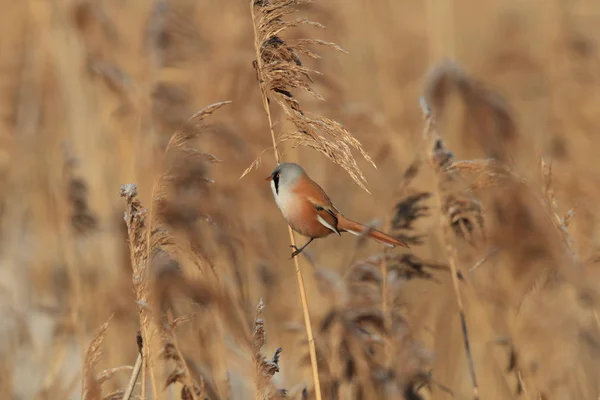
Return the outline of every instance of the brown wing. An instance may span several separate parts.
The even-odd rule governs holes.
[[[308,202],[312,204],[321,220],[319,221],[323,226],[340,235],[340,231],[338,228],[338,218],[337,216],[338,212],[325,192],[317,183],[309,179],[305,180],[297,190],[303,193]]]
[[[318,184],[307,177],[306,181],[303,181],[301,188],[303,193],[305,194],[309,193],[309,197],[313,203],[323,205],[321,206],[327,207],[331,205],[331,201],[328,196],[325,192]]]
[[[324,205],[322,206],[327,209],[333,213],[335,218],[337,218],[337,214],[341,214],[325,192],[318,184],[314,183],[315,187],[318,188],[318,194],[315,198],[311,198],[314,204]]]
[[[317,215],[323,220],[319,221],[319,222],[339,235],[341,234],[338,228],[338,221],[337,210],[333,205],[330,200],[322,189],[320,189],[320,196],[307,196],[308,201],[312,203],[317,212]]]
[[[317,215],[323,220],[319,222],[339,235],[342,235],[338,227],[338,218],[336,214],[333,210],[329,208],[325,208],[319,205],[313,205],[317,211]]]

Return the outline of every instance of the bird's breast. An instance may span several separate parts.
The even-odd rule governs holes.
[[[288,191],[280,189],[278,193],[275,189],[273,182],[271,184],[273,191],[275,201],[278,207],[282,213],[285,219],[289,222],[295,215],[299,205],[298,198],[292,193]]]
[[[327,228],[318,221],[316,211],[313,204],[309,202],[306,198],[291,191],[279,190],[279,193],[276,192],[272,183],[273,194],[277,205],[289,225],[297,232],[304,236],[316,238],[332,234],[331,230]]]

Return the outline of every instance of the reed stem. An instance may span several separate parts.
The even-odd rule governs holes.
[[[322,400],[318,368],[315,341],[312,329],[305,286],[302,272],[299,263],[298,257],[293,257],[299,290],[302,304],[303,314],[309,349],[315,396],[316,400]],[[250,0],[250,9],[254,34],[254,44],[256,55],[256,68],[263,106],[268,119],[269,128],[276,162],[279,166],[281,160],[274,131],[270,107],[262,73],[262,61],[260,51],[260,44],[257,30],[255,13],[254,0]],[[297,246],[292,228],[288,225],[291,246]]]
[[[449,235],[449,222],[444,217],[442,194],[440,174],[443,173],[440,169],[435,160],[428,155],[428,159],[435,172],[434,176],[436,189],[434,192],[438,209],[443,213],[439,220],[442,233],[441,239],[446,249],[448,257],[448,261],[451,271],[453,289],[458,307],[464,346],[469,369],[472,387],[473,399],[479,400],[479,391],[474,363],[471,351],[468,329],[462,298],[459,285],[458,273],[455,258],[455,250],[448,239]],[[426,101],[423,98],[421,104],[426,121],[424,136],[427,139],[438,139],[435,124],[435,119]]]

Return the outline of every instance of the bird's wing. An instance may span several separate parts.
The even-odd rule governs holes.
[[[337,214],[341,214],[338,210],[325,192],[321,187],[317,185],[317,186],[319,190],[317,194],[318,198],[319,199],[315,199],[315,202],[324,205],[335,214],[337,219]]]
[[[317,219],[321,224],[335,233],[342,235],[338,227],[338,212],[325,192],[316,182],[312,181],[309,186],[310,190],[306,191],[304,195],[307,200],[315,209],[317,213]],[[307,192],[311,194],[306,195]]]
[[[312,204],[315,209],[317,213],[317,219],[321,224],[335,233],[342,235],[338,228],[338,220],[337,213],[335,209],[332,205],[325,205],[317,201],[311,197],[307,197],[308,201]]]

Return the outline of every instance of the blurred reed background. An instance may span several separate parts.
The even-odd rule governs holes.
[[[314,398],[311,369],[286,225],[264,180],[274,166],[269,131],[256,79],[253,31],[249,1],[155,0],[4,1],[0,37],[1,94],[0,169],[0,392],[12,399],[122,399],[138,355],[137,333],[142,319],[158,336],[131,398],[290,399]],[[450,270],[455,265],[481,399],[597,399],[600,394],[599,246],[600,130],[600,3],[590,0],[427,0],[324,0],[300,7],[298,14],[325,24],[326,30],[304,25],[289,31],[286,38],[319,38],[339,44],[348,54],[319,48],[320,59],[303,61],[324,75],[311,77],[326,102],[301,96],[305,108],[340,122],[359,140],[378,168],[357,157],[371,194],[361,189],[341,167],[314,150],[283,144],[285,161],[300,162],[346,216],[384,228],[411,242],[411,249],[383,252],[381,246],[347,235],[316,240],[300,259],[306,282],[324,399],[462,399],[474,397]],[[198,110],[223,101],[232,101],[211,114],[188,121]],[[418,99],[427,98],[436,126],[424,120]],[[167,317],[153,315],[155,305],[171,304]],[[262,162],[241,180],[240,175],[260,154]],[[121,184],[136,183],[139,204],[128,186],[120,198]],[[138,235],[153,226],[149,241]],[[130,232],[122,218],[129,213]]]

